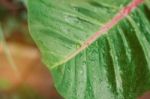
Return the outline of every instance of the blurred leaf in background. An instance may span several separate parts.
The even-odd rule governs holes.
[[[25,6],[27,2],[27,0],[0,0],[0,21],[2,25],[5,36],[7,39],[10,38],[13,34],[20,33],[19,35],[22,35],[27,42],[32,43],[32,39],[31,39],[29,34],[28,32],[27,17],[26,7]]]
[[[12,86],[12,82],[11,84],[10,81],[4,78],[0,78],[0,90],[5,90],[11,87]]]
[[[53,86],[52,80],[49,71],[43,65],[40,60],[40,56],[37,48],[36,47],[29,34],[27,20],[27,13],[26,8],[27,4],[27,0],[0,0],[0,25],[1,23],[0,30],[0,99],[61,99],[59,95],[56,92],[54,87]],[[10,51],[9,55],[13,58],[12,60],[16,65],[19,70],[21,78],[22,79],[17,79],[12,70],[8,61],[6,53],[5,53],[7,49],[8,52],[8,50]],[[8,47],[4,48],[4,45]]]
[[[0,99],[45,99],[45,98],[39,95],[37,95],[39,94],[34,91],[36,90],[34,90],[28,86],[26,85],[20,85],[22,86],[18,88],[17,91],[15,91],[12,93],[7,92],[7,95],[5,91],[5,93],[0,93]],[[9,82],[5,80],[3,82],[3,86],[4,84],[7,85],[5,83],[9,84]],[[3,87],[4,89],[4,86]]]

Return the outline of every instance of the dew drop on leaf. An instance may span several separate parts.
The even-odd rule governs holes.
[[[81,47],[81,44],[80,43],[76,43],[76,47],[77,49]]]

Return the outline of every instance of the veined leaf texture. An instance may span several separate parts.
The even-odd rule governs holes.
[[[29,0],[28,3],[29,25],[30,31],[32,36],[39,48],[41,52],[44,62],[48,67],[51,70],[56,87],[60,94],[66,99],[135,99],[146,91],[150,90],[150,32],[150,15],[149,0],[81,0],[39,0],[35,1],[33,0]]]

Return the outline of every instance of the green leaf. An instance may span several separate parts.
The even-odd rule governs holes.
[[[66,99],[134,99],[143,94],[145,91],[150,90],[150,55],[149,51],[150,47],[150,22],[147,14],[148,12],[144,13],[145,11],[145,6],[146,5],[142,4],[131,13],[123,19],[118,21],[116,26],[114,21],[112,30],[108,27],[109,31],[105,31],[105,34],[101,35],[85,48],[79,51],[79,53],[75,54],[74,53],[84,46],[85,42],[96,33],[99,29],[103,29],[103,26],[107,25],[107,23],[111,22],[120,10],[125,6],[128,8],[136,7],[134,1],[141,1],[139,0],[134,0],[130,7],[126,5],[131,1],[129,0],[116,0],[115,2],[112,0],[62,0],[40,0],[36,2],[30,0],[28,3],[29,23],[30,31],[32,36],[36,42],[42,54],[44,61],[52,72],[56,87],[60,94]],[[124,16],[129,13],[122,13],[121,17],[125,17]],[[73,54],[75,57],[68,57]]]
[[[32,36],[34,38],[42,53],[45,63],[51,67],[55,67],[59,64],[66,62],[65,60],[69,60],[70,58],[69,59],[70,54],[75,53],[81,45],[83,45],[86,40],[94,33],[98,31],[100,27],[106,23],[107,21],[111,20],[118,11],[119,10],[131,0],[117,0],[117,2],[115,2],[111,0],[94,0],[96,1],[88,0],[78,0],[74,1],[68,0],[63,1],[57,0],[38,0],[36,3],[34,0],[30,0],[29,3],[28,7],[29,17],[29,25]]]

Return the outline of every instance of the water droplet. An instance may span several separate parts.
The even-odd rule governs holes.
[[[92,88],[93,87],[89,86],[89,90],[92,90]]]
[[[76,47],[77,49],[81,47],[81,44],[80,43],[76,43]]]
[[[138,26],[140,26],[140,23],[137,23]]]
[[[78,21],[78,18],[75,17],[70,15],[66,15],[65,18],[64,18],[67,23],[72,24],[78,23],[79,19]]]
[[[82,69],[81,71],[78,72],[82,75],[84,73]]]
[[[73,6],[73,8],[75,11],[79,11],[78,7]]]
[[[70,72],[71,72],[70,68],[68,68],[67,71]]]
[[[106,86],[108,87],[106,88],[111,89],[111,86],[109,85]]]
[[[122,4],[118,7],[122,8],[124,5]]]

